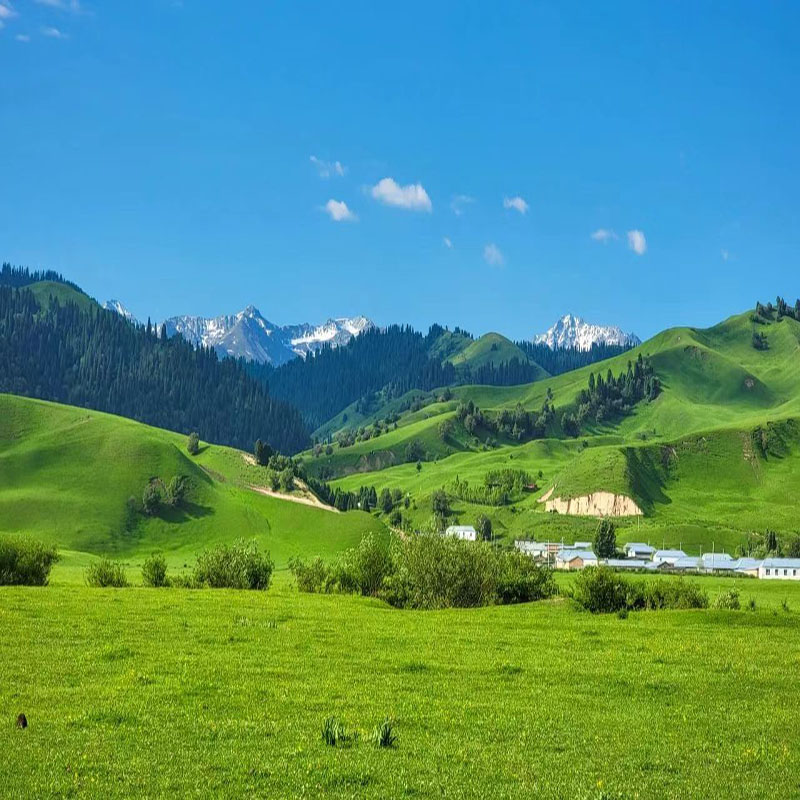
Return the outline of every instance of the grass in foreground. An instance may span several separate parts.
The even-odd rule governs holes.
[[[645,797],[783,797],[800,787],[800,706],[795,689],[800,602],[800,586],[740,581],[743,603],[754,596],[757,611],[641,612],[623,619],[579,613],[562,601],[464,611],[409,612],[357,597],[300,595],[282,577],[269,593],[65,587],[0,589],[0,783],[12,796],[253,795],[277,797],[594,797],[623,795]],[[359,740],[347,748],[325,746],[319,731],[332,716]],[[372,747],[369,734],[387,718],[393,720],[394,748]],[[702,583],[710,595],[731,581],[710,578]],[[24,732],[13,724],[22,711],[30,725]]]

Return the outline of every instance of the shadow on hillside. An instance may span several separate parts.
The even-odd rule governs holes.
[[[155,516],[161,520],[173,524],[180,524],[215,514],[215,509],[210,506],[206,506],[188,501],[185,501],[179,506],[174,507],[166,505],[162,506]]]
[[[633,495],[645,514],[652,514],[656,504],[663,505],[671,504],[672,500],[664,491],[666,475],[664,467],[657,459],[657,449],[652,447],[629,447],[624,449],[624,453],[626,461],[626,469]]]

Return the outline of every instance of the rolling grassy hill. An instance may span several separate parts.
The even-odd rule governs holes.
[[[329,554],[357,543],[367,531],[384,532],[383,523],[361,512],[340,514],[258,494],[246,486],[266,482],[262,469],[246,464],[242,452],[226,447],[204,444],[198,457],[188,455],[183,436],[103,413],[8,395],[0,395],[0,532],[29,534],[67,550],[64,566],[85,564],[89,557],[106,554],[137,564],[154,550],[163,551],[172,565],[180,568],[206,546],[243,537],[256,539],[271,555],[280,569],[293,554]],[[154,518],[128,512],[128,497],[141,498],[146,483],[155,476],[168,481],[175,475],[188,475],[192,487],[186,505],[180,509],[167,508]]]
[[[491,364],[498,365],[516,359],[523,363],[528,361],[528,357],[518,346],[502,335],[497,333],[487,333],[476,340],[472,341],[454,355],[450,356],[448,360],[456,366],[463,365],[476,368]],[[547,376],[547,372],[540,368],[542,378]]]
[[[430,515],[430,494],[457,477],[479,483],[487,470],[503,465],[542,474],[539,490],[502,509],[478,507],[455,501],[456,515],[466,522],[486,511],[506,538],[522,535],[585,538],[594,528],[593,520],[553,517],[536,501],[547,488],[555,487],[557,496],[574,497],[602,489],[635,498],[646,514],[643,520],[621,521],[620,539],[648,537],[655,543],[685,544],[690,548],[735,547],[748,533],[769,527],[788,532],[798,530],[793,508],[800,495],[792,476],[800,466],[796,419],[800,419],[800,324],[789,317],[758,328],[767,335],[768,350],[756,350],[752,344],[754,324],[746,312],[708,329],[678,328],[666,330],[636,349],[599,364],[521,386],[505,387],[467,386],[454,388],[452,401],[427,405],[424,418],[404,413],[396,430],[312,460],[309,467],[339,477],[335,484],[350,489],[363,484],[402,489],[414,498],[410,516],[418,524]],[[565,436],[556,425],[547,439],[520,444],[500,441],[491,449],[458,426],[446,440],[439,433],[439,422],[452,415],[458,402],[471,400],[489,413],[520,404],[531,411],[540,408],[549,389],[553,394],[557,418],[574,407],[576,395],[586,387],[590,373],[620,372],[640,353],[649,357],[664,388],[655,401],[639,403],[629,416],[611,422],[589,425],[576,440]],[[416,439],[426,451],[429,460],[418,474],[413,463],[402,463],[407,446]]]

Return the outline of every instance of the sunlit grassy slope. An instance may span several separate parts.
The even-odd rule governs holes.
[[[155,549],[164,552],[175,566],[181,566],[207,545],[243,537],[256,539],[281,567],[294,554],[329,554],[358,542],[366,531],[384,532],[382,522],[359,512],[338,514],[254,493],[246,485],[266,482],[262,471],[246,463],[241,452],[222,446],[203,444],[201,454],[192,458],[185,449],[185,437],[107,414],[8,395],[0,395],[0,532],[31,534],[72,553],[76,563],[82,563],[90,556],[108,554],[136,563]],[[183,509],[166,509],[155,518],[127,512],[128,497],[140,497],[147,482],[156,475],[168,482],[175,475],[188,475],[192,486],[188,502]]]
[[[688,543],[689,547],[735,546],[747,531],[761,531],[768,526],[789,532],[797,528],[793,507],[800,499],[800,489],[794,477],[800,467],[796,418],[800,418],[800,324],[789,318],[758,327],[768,338],[769,348],[763,352],[752,347],[753,322],[746,312],[709,329],[676,328],[665,331],[634,350],[599,364],[523,386],[507,387],[469,386],[455,388],[453,400],[425,407],[426,418],[403,416],[397,430],[312,461],[313,468],[343,476],[337,484],[350,489],[362,484],[399,487],[411,493],[417,508],[408,512],[419,521],[430,514],[429,495],[456,476],[479,483],[487,470],[501,465],[524,468],[538,475],[542,491],[555,485],[558,496],[575,496],[602,489],[632,496],[645,511],[645,520],[622,524],[621,537],[651,536],[655,542]],[[445,440],[439,433],[439,423],[454,411],[458,401],[469,399],[490,412],[520,404],[529,409],[539,409],[549,388],[553,393],[558,418],[573,406],[577,393],[586,386],[590,372],[621,372],[640,352],[651,360],[664,388],[655,402],[639,404],[630,416],[609,424],[591,426],[576,440],[565,438],[556,427],[550,439],[521,445],[502,441],[493,449],[457,430]],[[489,512],[505,536],[559,534],[581,538],[594,528],[591,520],[555,519],[536,502],[540,492],[520,500],[513,508],[487,509],[456,502],[457,513],[467,522],[481,512]],[[414,464],[402,464],[409,441],[419,440],[431,458],[418,475]],[[762,428],[772,444],[761,448]]]

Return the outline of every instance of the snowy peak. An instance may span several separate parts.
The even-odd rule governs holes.
[[[173,317],[165,321],[168,336],[179,334],[196,346],[212,347],[220,355],[279,365],[299,356],[303,357],[327,344],[333,347],[344,345],[363,331],[373,327],[373,323],[365,317],[330,319],[323,324],[314,326],[307,323],[297,325],[277,326],[266,319],[255,306],[250,305],[238,313],[211,318],[188,316]]]
[[[533,342],[547,345],[550,349],[577,349],[582,351],[590,350],[593,345],[601,343],[612,345],[633,346],[641,344],[641,340],[633,333],[625,333],[617,326],[605,326],[589,323],[580,317],[570,314],[566,314],[544,333],[534,336]]]
[[[103,304],[103,308],[107,310],[116,312],[116,313],[134,323],[138,322],[136,318],[119,300],[110,299]]]

